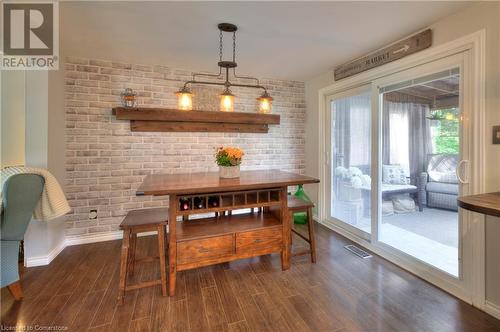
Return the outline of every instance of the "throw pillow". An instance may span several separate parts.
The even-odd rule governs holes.
[[[458,155],[451,155],[443,154],[441,155],[435,155],[430,159],[427,170],[430,180],[435,182],[452,183],[458,183],[458,179],[455,172],[457,167],[458,161]]]
[[[386,184],[408,184],[406,176],[401,166],[397,165],[383,165],[382,172],[382,182]]]
[[[404,194],[402,195],[398,195],[393,197],[392,200],[395,214],[396,213],[405,213],[414,212],[416,207],[415,202],[408,194]]]

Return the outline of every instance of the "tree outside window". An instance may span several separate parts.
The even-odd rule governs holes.
[[[431,132],[433,153],[438,154],[459,154],[459,124],[460,112],[458,108],[451,108],[449,109],[438,110],[433,112],[439,112],[440,118],[435,120],[431,120]]]

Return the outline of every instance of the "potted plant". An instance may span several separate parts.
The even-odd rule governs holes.
[[[219,174],[220,178],[238,178],[240,174],[240,166],[244,152],[240,149],[236,147],[224,147],[222,146],[216,149],[215,158],[216,162],[219,167]]]

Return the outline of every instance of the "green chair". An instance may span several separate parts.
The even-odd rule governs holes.
[[[1,215],[0,227],[1,249],[1,277],[0,284],[2,288],[7,286],[16,300],[20,300],[23,296],[20,282],[18,261],[20,242],[23,240],[25,232],[32,217],[33,212],[41,196],[44,185],[44,181],[43,177],[33,174],[17,174],[10,177],[5,183],[2,192],[2,199],[3,207]]]

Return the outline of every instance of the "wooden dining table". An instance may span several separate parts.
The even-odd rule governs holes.
[[[287,270],[290,265],[290,240],[291,224],[287,204],[288,187],[303,184],[319,183],[318,179],[311,177],[278,170],[256,170],[254,171],[242,171],[239,178],[224,179],[216,172],[181,174],[158,174],[148,175],[137,190],[136,195],[169,196],[168,234],[167,238],[168,246],[169,293],[171,297],[175,294],[176,274],[179,271],[251,257],[280,252],[282,269]],[[193,215],[201,215],[201,218],[189,218]],[[240,210],[244,213],[230,213],[235,210]]]
[[[500,192],[491,192],[493,193],[488,193],[466,196],[459,197],[457,200],[459,206],[464,209],[483,214],[498,217],[500,217]]]

